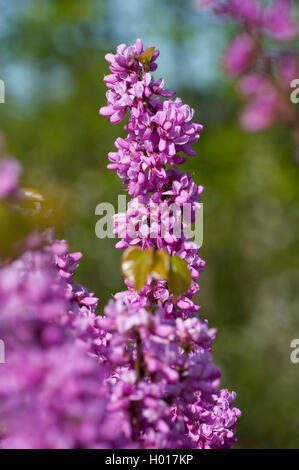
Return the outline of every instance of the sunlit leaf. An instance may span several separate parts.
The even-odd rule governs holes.
[[[168,279],[168,284],[171,291],[176,298],[181,296],[189,290],[191,282],[191,275],[187,264],[185,260],[175,254],[174,256],[170,257],[170,265]]]
[[[153,250],[149,250],[145,251],[137,247],[130,247],[125,250],[122,256],[121,263],[121,267],[123,275],[127,278],[137,291],[140,291],[145,284],[149,273],[151,269],[153,256]]]
[[[167,280],[168,278],[169,267],[170,263],[169,260],[169,256],[167,252],[163,250],[156,250],[153,257],[153,262],[151,270],[151,274],[154,279],[159,280]]]

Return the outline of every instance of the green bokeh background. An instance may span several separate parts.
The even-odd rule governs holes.
[[[16,0],[12,2],[0,0],[0,77],[6,84],[6,103],[0,106],[0,126],[6,141],[5,151],[19,158],[24,167],[23,181],[28,186],[56,193],[65,212],[65,223],[59,234],[69,241],[72,250],[85,253],[76,278],[100,297],[100,311],[114,292],[124,288],[119,266],[120,252],[114,249],[115,239],[96,239],[94,228],[97,218],[94,212],[97,204],[104,201],[116,204],[118,194],[125,194],[125,188],[114,172],[107,171],[107,153],[113,149],[113,143],[117,136],[125,134],[121,125],[113,126],[97,113],[105,101],[105,87],[101,79],[108,69],[103,55],[122,42],[129,44],[141,36],[146,44],[160,48],[159,68],[155,75],[165,77],[166,87],[175,88],[183,100],[195,108],[197,119],[205,128],[199,143],[195,145],[197,156],[189,159],[184,168],[191,172],[196,182],[204,185],[204,240],[200,255],[208,263],[201,277],[198,298],[201,308],[200,315],[219,330],[214,346],[214,361],[222,370],[222,386],[238,392],[237,404],[244,413],[238,424],[239,448],[297,448],[299,443],[299,405],[298,400],[299,366],[290,362],[290,341],[299,336],[299,211],[299,166],[294,160],[289,130],[279,126],[260,134],[247,134],[238,128],[238,114],[241,104],[234,90],[233,83],[224,78],[220,65],[220,54],[232,33],[232,25],[224,25],[208,13],[195,11],[190,1],[87,0],[83,2],[67,0]]]

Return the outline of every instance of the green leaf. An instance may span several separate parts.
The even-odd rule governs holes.
[[[136,59],[143,65],[145,72],[149,72],[150,70],[150,65],[151,61],[155,48],[153,47],[149,47],[141,54],[136,56]]]
[[[138,247],[130,247],[125,250],[122,256],[121,263],[121,268],[123,274],[135,288],[139,292],[145,284],[152,265],[153,259],[153,251],[152,249],[144,251]]]
[[[170,266],[168,278],[168,283],[169,287],[175,298],[179,297],[188,291],[190,287],[191,281],[191,275],[186,261],[177,255],[173,255],[175,256],[170,257]]]
[[[157,250],[159,251],[155,251],[153,258],[153,262],[151,270],[151,274],[154,279],[159,280],[167,280],[168,278],[169,267],[170,263],[169,258],[170,258],[167,252],[163,250]]]

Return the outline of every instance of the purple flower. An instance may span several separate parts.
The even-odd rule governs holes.
[[[107,96],[107,107],[101,108],[100,113],[107,116],[111,123],[120,121],[128,110],[127,138],[117,138],[115,145],[117,151],[109,153],[109,169],[115,170],[128,186],[129,194],[133,196],[126,212],[114,215],[114,230],[120,240],[115,247],[122,249],[133,246],[166,250],[170,255],[178,255],[186,261],[193,279],[189,291],[176,300],[170,291],[166,281],[153,281],[149,275],[145,285],[138,293],[126,279],[127,290],[116,294],[115,299],[106,306],[103,317],[98,319],[98,327],[110,336],[104,347],[104,356],[112,371],[110,379],[110,410],[124,413],[126,420],[126,434],[140,448],[171,448],[230,447],[235,440],[235,424],[237,413],[231,405],[232,397],[220,402],[223,392],[218,390],[220,371],[213,365],[211,350],[216,331],[208,328],[208,323],[199,319],[197,313],[200,307],[191,299],[199,288],[195,280],[200,274],[205,264],[198,254],[199,247],[191,241],[186,222],[193,223],[197,212],[200,208],[200,199],[203,187],[197,186],[188,173],[181,173],[176,166],[168,169],[185,161],[180,152],[190,155],[196,154],[191,145],[199,139],[202,126],[193,121],[194,111],[178,98],[161,101],[160,96],[171,97],[172,93],[164,89],[164,80],[154,80],[139,57],[143,52],[141,40],[137,40],[136,44],[130,47],[120,45],[116,55],[110,54],[106,55],[112,74],[104,78],[109,89]],[[177,217],[179,212],[187,203],[190,210],[187,219]],[[212,416],[209,422],[206,416]]]
[[[289,0],[274,0],[266,4],[260,0],[197,0],[194,7],[211,6],[216,14],[224,16],[234,20],[241,27],[243,32],[234,37],[225,51],[223,63],[224,69],[228,75],[238,77],[238,88],[242,95],[247,98],[240,120],[241,127],[249,132],[255,132],[267,129],[278,121],[282,122],[293,129],[292,135],[296,149],[295,157],[297,161],[298,138],[296,113],[291,108],[289,97],[290,83],[298,76],[298,63],[294,52],[288,51],[273,53],[273,49],[279,51],[278,46],[269,48],[269,37],[272,41],[285,42],[297,38],[299,34],[299,24],[293,12],[293,2]]]
[[[246,33],[242,33],[234,38],[225,51],[224,54],[223,64],[226,71],[229,75],[236,76],[242,73],[248,69],[251,65],[255,58],[255,44],[253,40],[250,35]]]
[[[225,388],[216,394],[212,395],[212,400],[208,402],[199,397],[195,403],[190,406],[190,410],[193,418],[189,418],[187,424],[189,435],[198,448],[205,449],[230,448],[236,440],[235,433],[235,428],[237,420],[241,415],[240,409],[231,406],[236,396],[234,392],[230,394]],[[174,410],[174,416],[177,416],[178,411]]]
[[[286,41],[295,38],[299,33],[299,24],[294,21],[292,17],[291,8],[292,4],[291,0],[275,0],[272,6],[266,10],[265,15],[264,23],[265,31],[268,35],[279,41]]]
[[[86,289],[76,287],[71,284],[70,278],[63,275],[62,268],[71,275],[81,254],[76,253],[68,255],[66,243],[57,241],[41,250],[26,252],[14,261],[0,269],[0,308],[1,312],[0,337],[5,342],[6,352],[6,360],[0,378],[0,448],[105,448],[122,446],[122,438],[117,439],[120,419],[118,414],[107,413],[107,370],[98,362],[87,356],[98,356],[96,352],[105,340],[96,325],[96,318],[93,313],[94,305],[90,306],[86,299],[91,298]],[[77,295],[79,290],[84,291],[84,296]]]
[[[287,90],[289,90],[291,82],[299,76],[299,69],[297,60],[295,55],[291,53],[283,53],[279,58],[277,63],[278,73],[279,80],[280,80],[283,87]]]
[[[240,118],[241,125],[246,131],[253,132],[259,131],[267,128],[274,123],[281,105],[280,97],[275,87],[267,77],[267,76],[259,74],[246,75],[240,82],[239,89],[241,93],[249,98]]]
[[[19,181],[19,177],[21,172],[21,168],[18,162],[13,158],[7,158],[0,161],[0,200],[10,195],[17,190]]]
[[[183,105],[181,100],[178,98],[174,101],[168,100],[163,102],[163,106],[150,121],[156,123],[156,131],[158,135],[158,149],[161,153],[165,153],[172,158],[179,150],[190,155],[196,155],[190,144],[196,142],[199,138],[199,134],[203,127],[199,124],[192,122],[194,111],[187,105]]]
[[[216,14],[228,16],[256,32],[263,33],[277,40],[281,41],[290,40],[297,36],[299,32],[298,25],[294,20],[292,16],[292,0],[272,0],[272,4],[268,5],[264,5],[261,1],[255,0],[200,0],[194,4],[198,9],[202,6],[212,6]]]
[[[202,125],[193,122],[194,111],[179,99],[162,101],[161,97],[170,98],[174,93],[164,88],[164,80],[154,80],[150,72],[156,69],[155,61],[160,53],[152,48],[144,50],[139,38],[133,46],[119,45],[116,55],[106,54],[112,73],[104,78],[108,88],[107,106],[100,110],[113,123],[120,122],[129,110],[128,136],[115,142],[117,151],[109,154],[110,168],[117,171],[133,196],[126,213],[116,215],[114,221],[116,233],[121,237],[118,248],[135,245],[145,249],[149,247],[160,248],[185,260],[192,276],[191,286],[186,294],[176,299],[168,288],[166,281],[154,281],[150,277],[139,293],[126,280],[127,290],[116,294],[106,307],[103,316],[96,315],[98,297],[74,281],[74,274],[82,257],[80,252],[70,253],[66,241],[53,239],[50,233],[37,235],[44,241],[24,250],[19,257],[0,266],[0,337],[5,340],[7,361],[4,375],[0,377],[0,448],[227,448],[235,442],[235,422],[240,413],[232,404],[235,396],[219,390],[220,371],[213,364],[211,350],[216,332],[197,316],[199,306],[191,299],[199,288],[195,281],[205,265],[198,253],[198,246],[190,240],[186,219],[176,220],[177,212],[188,203],[190,208],[187,222],[194,223],[203,187],[197,186],[188,173],[181,173],[177,167],[166,169],[186,160],[178,152],[195,155],[191,145],[198,140]],[[1,198],[18,192],[18,166],[10,162],[0,168]],[[177,209],[170,213],[169,208],[174,205]],[[183,230],[178,233],[173,230],[178,227]]]

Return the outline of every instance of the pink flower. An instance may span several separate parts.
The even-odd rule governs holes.
[[[176,300],[166,282],[161,280],[153,282],[149,275],[147,281],[139,293],[126,279],[127,290],[116,294],[115,299],[105,307],[105,316],[98,320],[99,327],[111,336],[103,353],[113,371],[110,381],[110,409],[120,411],[134,424],[128,431],[130,437],[140,447],[159,448],[230,447],[235,441],[235,426],[238,410],[231,407],[232,398],[227,400],[223,412],[218,411],[219,405],[217,399],[223,395],[218,389],[220,372],[212,363],[211,348],[216,332],[196,316],[200,307],[191,299],[200,287],[192,280],[189,291]],[[112,74],[105,78],[108,87],[113,93],[107,92],[108,108],[102,108],[101,113],[111,118],[119,109],[129,111],[129,124],[125,126],[128,136],[124,139],[118,138],[115,143],[117,151],[109,153],[109,169],[115,170],[128,186],[129,192],[134,198],[129,202],[127,212],[114,215],[114,231],[121,239],[115,247],[122,249],[132,245],[145,249],[151,247],[165,250],[171,255],[177,255],[186,261],[193,279],[198,277],[205,264],[198,254],[198,246],[190,240],[186,227],[186,220],[177,220],[175,211],[170,212],[170,207],[182,208],[189,203],[188,223],[194,222],[203,188],[195,183],[188,173],[181,173],[177,167],[166,169],[166,165],[173,166],[184,162],[185,158],[178,154],[196,155],[191,145],[198,141],[202,128],[200,124],[193,122],[194,110],[177,98],[161,101],[160,96],[170,97],[174,94],[164,89],[164,80],[154,80],[140,61],[141,41],[137,40],[136,45],[129,47],[119,46],[117,55],[108,54],[107,58]],[[242,59],[234,61],[239,68]],[[214,413],[212,421],[205,420]],[[193,409],[195,402],[198,406],[195,413]],[[250,52],[247,46],[247,61]]]
[[[246,33],[242,33],[234,38],[227,48],[224,52],[223,64],[226,71],[229,75],[236,76],[242,73],[248,69],[252,64],[255,59],[255,44],[253,40],[250,35]]]
[[[11,158],[7,158],[3,160],[0,160],[0,199],[8,196],[12,193],[18,188],[19,178],[21,172],[21,168],[19,164],[15,159]]]
[[[254,132],[263,130],[271,126],[277,118],[280,107],[280,97],[275,87],[265,75],[255,74],[245,76],[240,82],[239,89],[243,95],[248,97],[248,100],[241,115],[240,120],[241,125],[247,132]]]
[[[265,15],[264,23],[265,31],[268,35],[279,41],[286,41],[295,38],[299,33],[299,24],[294,21],[292,17],[291,10],[292,3],[291,0],[275,0],[272,6],[266,10]]]

